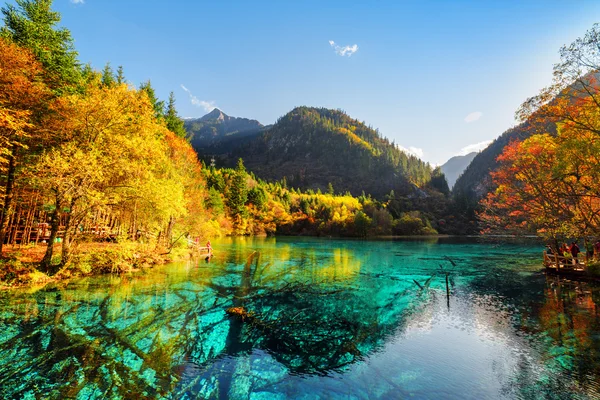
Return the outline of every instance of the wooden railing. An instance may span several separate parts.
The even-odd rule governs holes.
[[[576,270],[586,270],[587,268],[588,258],[583,253],[581,257],[574,258],[571,256],[561,256],[554,254],[548,254],[545,250],[543,254],[544,260],[544,265],[549,268],[561,269]]]
[[[187,243],[189,247],[201,253],[212,254],[213,248],[211,247],[202,246],[191,239],[187,239]]]

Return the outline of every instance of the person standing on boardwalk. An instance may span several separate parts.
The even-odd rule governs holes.
[[[570,247],[570,251],[574,261],[574,265],[578,265],[578,254],[580,253],[580,249],[576,242],[574,241],[573,241]]]
[[[212,249],[210,240],[208,240],[206,246],[208,253],[209,256],[212,256]]]
[[[565,258],[569,257],[571,255],[570,250],[567,244],[565,243],[563,243],[559,250],[559,255]]]

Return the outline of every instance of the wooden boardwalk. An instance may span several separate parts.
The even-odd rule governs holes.
[[[188,247],[198,253],[200,256],[211,257],[213,256],[213,250],[215,250],[211,247],[201,246],[193,240],[192,239],[188,239],[187,241]]]
[[[543,257],[545,266],[547,271],[556,273],[575,274],[586,274],[588,261],[587,256],[583,255],[576,259],[569,257],[560,256],[553,254],[549,254],[544,250]]]

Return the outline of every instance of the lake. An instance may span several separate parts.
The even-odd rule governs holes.
[[[570,281],[542,274],[541,245],[485,243],[449,238],[367,241],[306,238],[239,238],[214,241],[215,255],[211,261],[176,263],[127,275],[91,277],[45,287],[5,291],[0,294],[0,398],[41,398],[290,399],[577,399],[600,398],[600,287],[595,284]]]

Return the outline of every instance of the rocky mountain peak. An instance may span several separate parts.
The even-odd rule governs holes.
[[[216,108],[212,110],[212,111],[200,118],[201,121],[224,121],[229,119],[230,117],[217,108]]]

